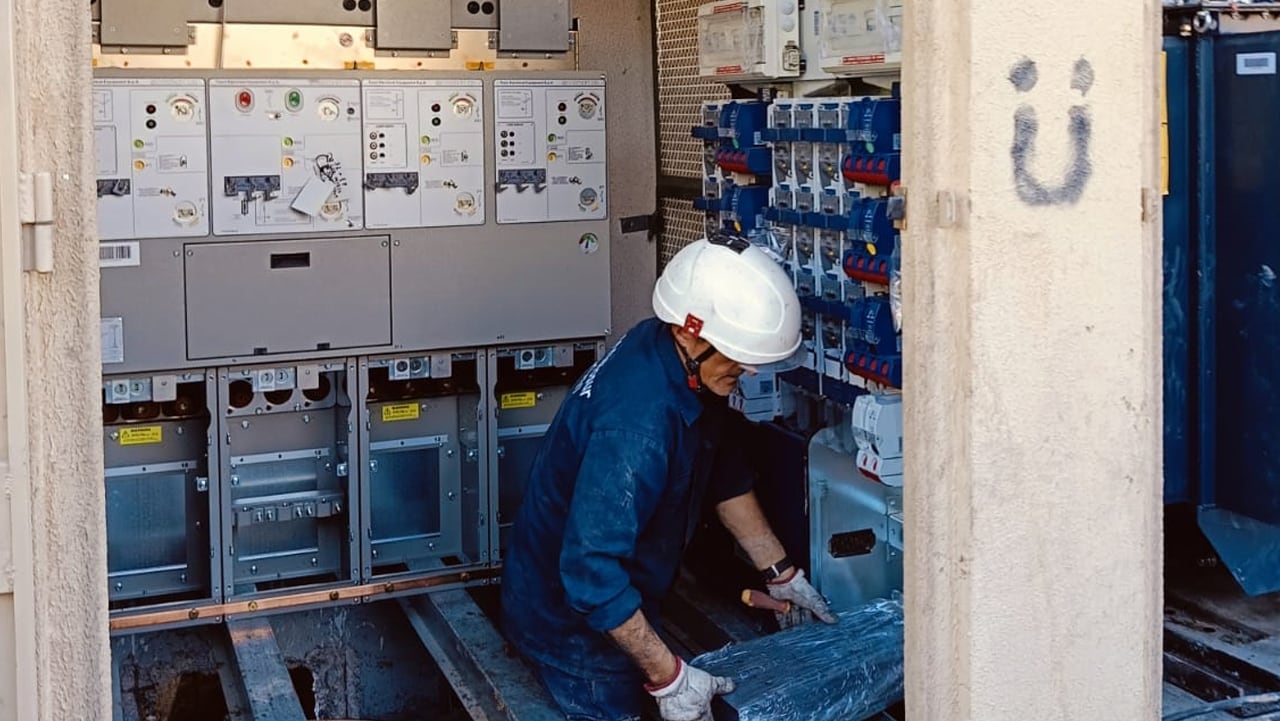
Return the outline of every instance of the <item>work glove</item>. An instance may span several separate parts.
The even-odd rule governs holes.
[[[731,678],[713,676],[700,669],[686,664],[677,656],[677,675],[671,682],[661,687],[646,686],[646,690],[656,699],[661,717],[664,721],[712,721],[711,702],[715,695],[733,692],[735,685]]]
[[[785,629],[808,622],[811,614],[827,624],[837,623],[837,617],[832,613],[823,597],[805,578],[804,571],[797,569],[793,576],[785,582],[770,582],[767,586],[769,595],[779,601],[791,602],[791,610],[786,613],[775,613],[780,627]]]

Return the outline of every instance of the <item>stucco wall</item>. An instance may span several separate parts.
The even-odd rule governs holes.
[[[26,368],[30,446],[31,529],[34,552],[37,720],[109,719],[110,705],[106,602],[106,553],[100,430],[98,412],[99,384],[98,283],[90,93],[90,25],[86,4],[69,0],[16,0],[15,44],[19,129],[19,166],[28,171],[50,171],[55,178],[55,250],[53,274],[26,276]]]
[[[1159,2],[1036,4],[1018,6],[992,0],[911,0],[905,22],[904,139],[909,228],[904,235],[907,485],[908,712],[913,721],[1112,718],[1136,721],[1158,717],[1160,676],[1161,530],[1160,266],[1156,127]]]
[[[621,234],[620,219],[632,216],[651,215],[656,209],[656,156],[652,16],[651,0],[577,0],[573,9],[580,22],[579,64],[583,70],[601,70],[608,76],[610,176],[612,243],[611,247],[613,340],[617,339],[635,322],[652,314],[651,293],[656,276],[657,248],[645,232]]]

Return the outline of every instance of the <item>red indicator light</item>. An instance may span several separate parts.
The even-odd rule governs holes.
[[[242,110],[247,110],[252,106],[253,100],[252,94],[247,90],[243,90],[238,93],[236,102],[238,107]]]

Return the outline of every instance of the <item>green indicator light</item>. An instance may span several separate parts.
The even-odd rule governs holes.
[[[548,142],[554,142],[557,140],[557,136],[554,134],[549,134],[548,137]]]
[[[421,138],[421,144],[424,145],[429,145],[430,143],[430,137],[424,134]]]
[[[144,141],[140,139],[136,139],[133,144],[135,148],[140,149],[144,148]]]
[[[294,143],[293,139],[289,137],[285,137],[283,140],[283,145],[286,147],[292,147]]]

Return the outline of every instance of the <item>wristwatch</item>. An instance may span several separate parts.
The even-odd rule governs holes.
[[[762,570],[761,572],[766,582],[770,582],[780,577],[793,568],[794,565],[789,557],[788,556]]]

